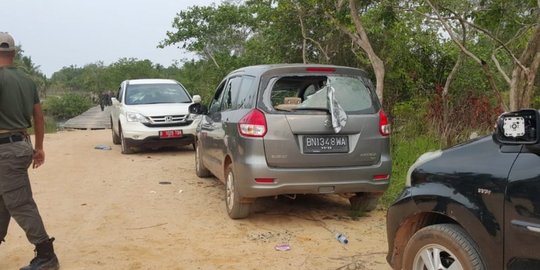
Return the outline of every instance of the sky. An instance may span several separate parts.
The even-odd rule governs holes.
[[[219,0],[76,0],[18,0],[14,1],[2,1],[0,8],[0,31],[10,33],[14,38],[17,45],[21,45],[25,55],[31,57],[33,61],[48,78],[63,67],[74,65],[81,67],[87,64],[103,61],[106,66],[122,58],[148,59],[154,63],[169,66],[176,60],[190,59],[196,56],[174,46],[170,46],[162,49],[156,47],[166,36],[166,31],[173,31],[172,22],[177,13],[192,6],[207,6],[221,1]]]

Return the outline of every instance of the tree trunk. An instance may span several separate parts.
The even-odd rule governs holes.
[[[533,35],[526,48],[522,54],[519,60],[527,69],[522,69],[519,65],[515,65],[512,74],[510,89],[510,109],[513,111],[529,107],[530,105],[534,90],[534,84],[540,64],[540,17],[538,20],[539,24],[535,28]]]
[[[351,33],[344,27],[340,28],[346,33],[349,34],[354,42],[364,50],[370,60],[375,73],[376,79],[376,93],[381,103],[383,103],[384,82],[385,72],[384,62],[380,59],[373,49],[370,42],[366,32],[361,22],[355,0],[349,0],[349,5],[352,19],[356,29],[356,34]]]

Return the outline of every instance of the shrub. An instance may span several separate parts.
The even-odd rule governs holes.
[[[63,119],[68,118],[74,117],[84,112],[94,105],[88,97],[81,95],[72,93],[68,93],[61,96],[56,96],[48,97],[43,103],[43,109],[48,115]]]

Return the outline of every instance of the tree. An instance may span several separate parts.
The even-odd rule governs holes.
[[[493,74],[490,68],[490,62],[486,57],[479,56],[466,47],[467,42],[477,46],[485,46],[480,42],[489,40],[491,49],[491,65],[495,65],[501,76],[507,84],[510,94],[510,110],[516,110],[530,105],[534,89],[534,84],[540,62],[540,2],[526,1],[518,2],[497,0],[476,2],[468,2],[468,9],[460,14],[456,10],[458,5],[450,6],[425,0],[452,40],[463,53],[480,65],[491,87],[497,94],[503,107],[508,110],[506,103],[502,98]],[[478,32],[467,41],[458,39],[454,25],[466,25]],[[506,54],[498,57],[505,57],[510,59],[507,69],[512,69],[511,80],[496,56],[502,49]],[[518,43],[525,37],[527,41],[525,46]],[[444,10],[448,14],[443,14],[440,10]]]

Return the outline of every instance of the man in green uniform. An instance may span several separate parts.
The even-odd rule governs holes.
[[[10,219],[13,218],[25,232],[29,241],[36,246],[36,257],[25,267],[20,270],[32,270],[59,269],[59,262],[54,252],[53,245],[54,238],[49,238],[35,202],[33,198],[28,173],[28,168],[33,161],[33,168],[37,168],[44,163],[45,156],[43,148],[44,130],[44,119],[36,86],[26,75],[13,66],[14,58],[16,53],[14,40],[8,33],[0,32],[0,245],[5,239]],[[35,147],[33,150],[31,141],[26,131],[32,124],[32,117],[34,122],[35,140]]]

